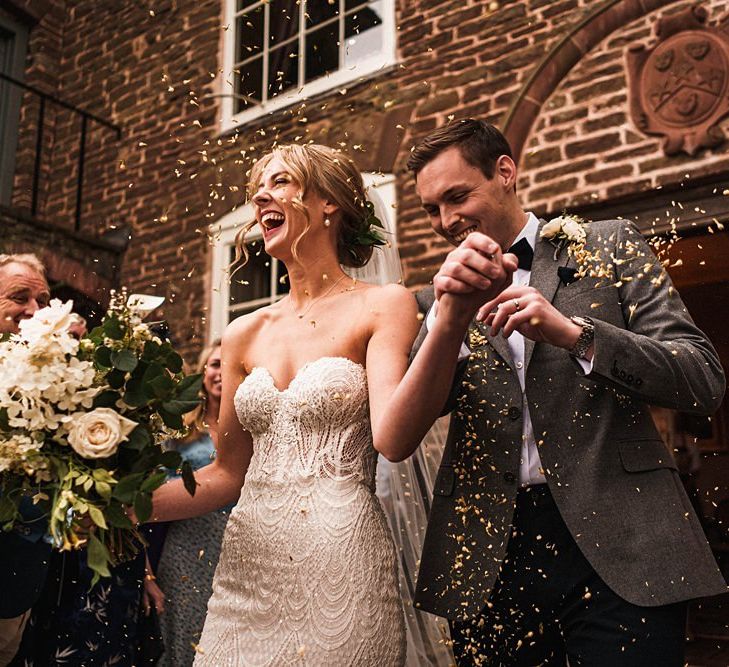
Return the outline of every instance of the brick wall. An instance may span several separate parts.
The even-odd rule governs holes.
[[[109,289],[116,285],[120,267],[118,254],[114,248],[104,242],[83,237],[53,225],[44,223],[25,217],[6,207],[0,207],[0,227],[3,231],[0,249],[1,253],[18,253],[33,252],[39,257],[45,266],[48,278],[53,283],[63,283],[84,294],[95,301],[106,305]]]
[[[414,287],[428,283],[447,247],[428,228],[405,166],[411,143],[451,117],[479,116],[499,125],[539,60],[573,27],[596,10],[595,0],[399,0],[397,12],[399,65],[368,79],[294,106],[220,137],[216,94],[222,90],[221,57],[222,0],[168,0],[122,4],[54,0],[52,21],[44,21],[33,36],[31,75],[68,100],[123,127],[122,142],[115,143],[100,135],[93,139],[83,208],[84,232],[92,236],[113,225],[129,224],[133,233],[120,279],[132,289],[156,291],[169,297],[165,313],[184,349],[194,352],[204,339],[209,251],[205,226],[240,202],[247,166],[274,141],[311,140],[347,146],[364,168],[392,171],[397,175],[399,236],[407,284]],[[647,37],[658,14],[687,4],[665,0],[664,7],[617,29],[594,47],[553,90],[528,138],[521,162],[520,188],[525,205],[543,213],[588,202],[616,201],[626,193],[637,193],[699,175],[722,174],[729,166],[725,146],[690,157],[664,158],[659,140],[641,135],[628,119],[623,54],[627,44]],[[71,208],[76,128],[59,120],[53,134],[52,188],[45,198],[45,217],[68,225]],[[728,2],[707,2],[715,19]]]
[[[646,17],[631,23],[604,40],[570,72],[548,100],[541,118],[530,139],[523,161],[522,196],[534,209],[554,211],[581,204],[615,199],[637,191],[647,191],[729,170],[729,144],[710,150],[702,150],[692,157],[682,154],[666,158],[661,147],[661,138],[645,136],[636,129],[628,112],[626,75],[624,65],[624,51],[629,44],[644,42],[651,37],[653,24],[661,12],[655,12]],[[729,9],[728,2],[708,2],[703,5],[711,10],[711,19],[716,20]],[[678,9],[687,3],[675,3],[663,11]],[[729,130],[729,121],[724,121],[721,126]]]

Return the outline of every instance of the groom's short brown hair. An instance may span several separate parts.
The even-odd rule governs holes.
[[[472,119],[462,119],[450,123],[434,131],[417,144],[412,151],[406,166],[416,177],[421,169],[443,151],[453,146],[458,147],[465,161],[480,170],[488,180],[494,176],[495,164],[500,156],[506,155],[513,159],[511,148],[503,134],[494,126],[484,121]]]

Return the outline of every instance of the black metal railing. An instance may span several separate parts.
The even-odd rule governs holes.
[[[86,160],[87,138],[90,121],[114,132],[117,141],[121,140],[121,128],[114,124],[89,112],[75,106],[57,97],[18,80],[0,71],[0,81],[4,81],[17,87],[39,99],[38,108],[35,148],[35,154],[33,158],[33,166],[30,211],[33,217],[37,216],[38,212],[41,181],[41,173],[43,165],[43,154],[46,108],[47,104],[52,104],[67,110],[80,117],[80,127],[79,146],[77,160],[77,179],[75,195],[74,229],[79,232],[81,225],[81,216],[83,197],[84,173]]]

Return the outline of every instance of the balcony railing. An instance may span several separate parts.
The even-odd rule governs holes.
[[[68,111],[80,119],[80,131],[78,137],[78,152],[76,160],[76,182],[73,197],[73,222],[75,232],[81,229],[82,208],[84,191],[84,176],[87,158],[87,142],[91,124],[96,124],[113,133],[116,141],[121,140],[121,128],[114,124],[89,112],[70,104],[59,98],[18,80],[0,71],[0,80],[19,88],[38,100],[38,108],[36,120],[30,204],[30,212],[33,217],[38,216],[42,174],[43,170],[45,130],[47,107],[52,104]],[[24,118],[22,131],[28,131],[29,119]]]

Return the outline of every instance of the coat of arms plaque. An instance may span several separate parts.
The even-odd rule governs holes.
[[[657,21],[655,29],[656,41],[651,45],[634,45],[626,53],[631,115],[635,124],[644,134],[664,136],[663,149],[668,156],[683,151],[691,155],[701,148],[718,146],[726,138],[718,123],[729,111],[729,14],[715,25],[708,25],[708,11],[697,4],[677,13],[662,17]]]

